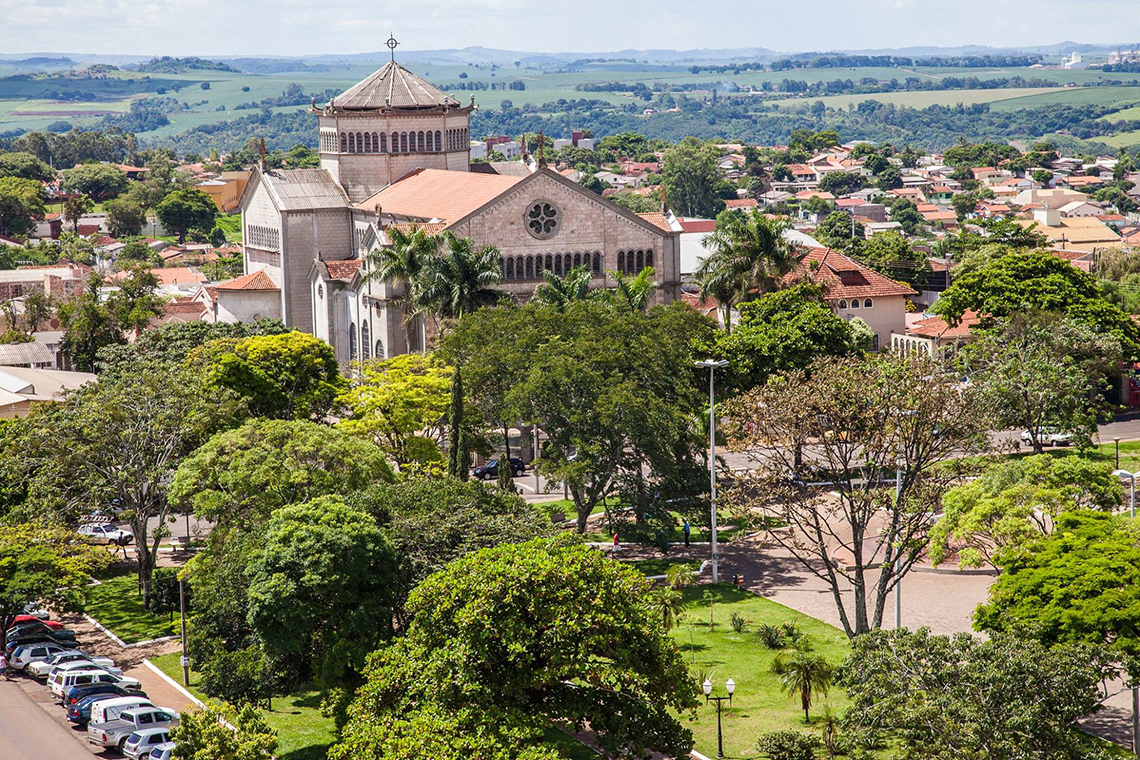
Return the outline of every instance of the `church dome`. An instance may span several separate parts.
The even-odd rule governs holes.
[[[431,109],[445,107],[455,108],[460,106],[458,101],[392,60],[383,67],[330,101],[330,106],[335,110],[358,111],[377,111],[389,109]]]

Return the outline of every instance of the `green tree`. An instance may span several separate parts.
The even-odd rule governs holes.
[[[842,721],[849,731],[891,735],[899,742],[899,757],[938,760],[985,757],[989,760],[1017,760],[1028,757],[1075,758],[1101,757],[1088,751],[1086,737],[1074,727],[1077,720],[1097,710],[1101,703],[1100,681],[1112,672],[1103,651],[1089,646],[1046,647],[1036,642],[1000,635],[985,641],[961,632],[951,637],[931,635],[927,628],[914,632],[903,630],[872,632],[853,640],[851,656],[839,671],[838,683],[844,687],[852,701]]]
[[[189,361],[201,369],[210,385],[231,390],[247,400],[253,415],[281,419],[322,419],[330,410],[338,394],[343,391],[343,383],[333,349],[325,342],[309,334],[293,331],[282,334],[258,335],[237,339],[219,339],[204,345],[191,353]]]
[[[28,333],[35,333],[50,320],[55,306],[54,301],[48,293],[39,290],[31,292],[24,296],[24,319],[25,327]]]
[[[67,197],[62,205],[62,217],[71,223],[73,232],[78,233],[78,225],[82,216],[91,212],[94,208],[94,202],[89,196],[79,193],[73,193]]]
[[[547,269],[543,270],[544,282],[536,286],[532,297],[536,302],[560,308],[571,302],[585,300],[590,295],[590,280],[592,275],[589,269],[585,267],[579,267],[570,270],[563,276],[557,275]]]
[[[118,282],[118,288],[107,298],[106,305],[117,329],[125,336],[135,338],[157,317],[163,313],[164,299],[157,295],[158,279],[150,269],[133,263],[128,270],[128,275]]]
[[[1032,178],[1035,183],[1044,187],[1048,187],[1054,176],[1052,170],[1041,168],[1043,169],[1038,169],[1033,172]]]
[[[899,223],[903,231],[909,235],[917,234],[918,230],[923,227],[925,221],[921,214],[917,211],[917,207],[910,200],[900,197],[891,204],[890,213],[891,221]]]
[[[795,731],[773,731],[762,734],[757,742],[757,748],[763,755],[771,760],[816,760],[816,751],[820,744],[819,737],[813,735]]]
[[[913,248],[903,236],[894,230],[875,234],[864,243],[855,255],[860,261],[876,271],[894,280],[920,286],[925,282],[927,266],[925,255]]]
[[[898,169],[892,166],[889,166],[877,174],[875,184],[878,189],[885,192],[902,187],[903,185],[901,174]]]
[[[829,247],[851,252],[856,255],[865,236],[865,229],[862,223],[855,221],[852,216],[842,211],[833,211],[819,225],[816,230],[819,240]]]
[[[28,235],[35,227],[35,222],[42,219],[46,212],[43,200],[42,186],[38,181],[13,176],[0,178],[0,232],[10,235]]]
[[[1103,381],[1118,368],[1121,358],[1120,344],[1113,335],[1098,332],[1081,322],[1048,314],[1029,313],[1003,320],[960,351],[959,363],[978,389],[983,411],[997,428],[1017,427],[1028,431],[1035,454],[1041,453],[1047,434],[1052,431],[1071,433],[1080,445],[1090,445],[1097,428],[1097,414],[1106,408],[1100,396]]]
[[[227,393],[205,394],[199,377],[180,368],[156,364],[139,364],[132,372],[86,384],[67,394],[60,403],[32,416],[27,435],[20,438],[20,464],[29,492],[28,508],[38,514],[56,514],[74,521],[97,505],[117,505],[134,539],[138,579],[144,600],[148,598],[150,581],[170,506],[168,488],[179,462],[219,427],[230,424],[241,409]]]
[[[443,319],[459,319],[480,307],[492,304],[502,295],[493,287],[502,281],[499,250],[490,245],[477,249],[471,238],[458,238],[448,229],[439,234],[440,250],[436,255],[427,258],[412,284],[412,298],[414,303],[424,311]]]
[[[805,283],[766,295],[741,307],[739,324],[734,331],[717,333],[710,354],[728,360],[728,387],[742,391],[763,385],[771,375],[784,371],[805,369],[818,358],[826,356],[844,356],[857,351],[850,324],[836,315],[823,301],[821,286]]]
[[[148,267],[156,264],[161,266],[162,260],[158,253],[141,241],[135,240],[128,243],[119,251],[115,261],[117,267],[121,269],[135,267],[141,264]],[[116,203],[116,200],[109,203]]]
[[[104,205],[104,209],[107,214],[107,221],[110,234],[114,237],[124,237],[140,235],[146,223],[146,216],[145,209],[136,202],[127,198],[120,198],[108,202]]]
[[[62,303],[59,308],[59,314],[64,333],[62,344],[63,350],[77,370],[91,372],[96,369],[96,353],[108,346],[126,342],[124,337],[106,303],[101,301],[99,291],[103,278],[96,272],[92,272],[82,293]]]
[[[247,421],[239,428],[218,433],[180,463],[170,486],[171,502],[223,527],[261,524],[282,506],[309,501],[325,495],[347,496],[380,483],[392,482],[394,477],[379,448],[339,429],[301,420],[270,420],[254,418]]]
[[[263,319],[255,322],[243,323],[176,322],[158,326],[144,331],[136,340],[128,345],[113,345],[99,351],[97,358],[97,367],[100,374],[114,373],[131,366],[138,360],[143,358],[163,363],[178,364],[184,362],[193,350],[213,340],[224,338],[238,339],[258,335],[275,335],[290,332],[279,320]]]
[[[110,164],[84,163],[64,172],[63,189],[70,193],[77,193],[88,196],[98,202],[116,197],[126,189],[128,182],[126,174],[116,166]]]
[[[213,229],[218,213],[217,206],[208,194],[196,188],[186,188],[172,191],[155,206],[155,213],[167,232],[177,235],[180,244],[185,242],[187,235],[194,231],[206,235]]]
[[[774,673],[779,676],[782,688],[792,697],[799,695],[802,709],[805,715],[805,723],[810,720],[810,708],[816,695],[826,696],[834,675],[834,668],[823,656],[813,652],[804,647],[796,647],[778,654],[773,662],[772,668]]]
[[[464,481],[468,479],[471,463],[469,443],[465,434],[464,411],[464,395],[462,383],[462,374],[460,368],[456,367],[452,374],[451,385],[451,394],[447,420],[448,432],[448,464],[447,475]]]
[[[847,195],[864,188],[866,184],[862,175],[854,172],[850,173],[846,172],[833,171],[825,174],[821,177],[818,186],[821,191],[831,193],[837,197]]]
[[[314,672],[323,688],[356,688],[368,655],[392,634],[395,569],[395,555],[374,519],[366,512],[345,505],[338,497],[324,496],[309,502],[279,508],[270,518],[263,535],[261,550],[256,553],[247,571],[249,579],[249,622],[270,654],[311,659]]]
[[[960,568],[995,566],[1041,536],[1051,532],[1058,514],[1076,509],[1097,509],[1109,512],[1119,507],[1123,500],[1123,488],[1109,466],[1078,457],[1055,458],[1043,455],[998,462],[976,479],[951,488],[942,498],[943,514],[931,532],[930,555],[936,566],[955,553]]]
[[[6,645],[6,632],[14,623],[14,618],[23,613],[26,605],[33,603],[48,606],[58,612],[81,612],[86,599],[86,589],[91,573],[109,564],[109,554],[85,542],[79,535],[68,529],[26,522],[12,525],[0,526],[0,646]]]
[[[441,471],[445,465],[440,449],[448,410],[452,369],[435,356],[417,354],[404,354],[391,359],[363,363],[359,377],[337,400],[348,412],[338,425],[347,432],[373,442],[403,470]]]
[[[636,275],[628,279],[620,272],[614,273],[615,287],[606,293],[618,308],[631,311],[645,311],[652,303],[656,288],[654,277],[657,271],[652,267],[645,267]]]
[[[408,600],[406,634],[371,657],[364,684],[350,710],[350,720],[330,756],[334,760],[378,756],[397,758],[430,757],[447,760],[477,756],[492,758],[553,758],[559,756],[542,738],[551,723],[591,726],[603,751],[639,756],[653,750],[680,757],[692,748],[692,734],[674,715],[697,706],[697,689],[671,637],[664,631],[647,582],[639,574],[587,547],[534,541],[519,545],[501,546],[470,554],[422,582]]]
[[[699,217],[714,217],[725,207],[717,191],[722,178],[717,168],[718,150],[692,137],[688,137],[664,153],[663,179],[670,205],[679,215]]]
[[[744,214],[728,210],[717,217],[717,229],[705,238],[704,246],[712,251],[698,266],[696,277],[701,286],[701,298],[714,298],[722,308],[726,329],[731,330],[731,309],[754,294],[774,291],[785,277],[796,266],[798,247],[785,236],[791,225],[786,219],[771,219],[757,211]]]
[[[1047,252],[1039,251],[1003,256],[975,271],[962,275],[941,295],[931,310],[944,317],[952,324],[958,324],[966,310],[972,310],[983,318],[983,325],[1007,316],[1034,311],[1057,312],[1098,332],[1110,334],[1118,340],[1126,356],[1133,356],[1140,348],[1140,328],[1121,310],[1104,300],[1094,277]]]
[[[278,745],[277,734],[267,723],[261,711],[249,704],[236,712],[213,707],[181,713],[179,724],[171,729],[171,740],[176,744],[171,756],[176,760],[271,760]],[[235,727],[236,732],[222,723],[223,718]]]
[[[24,152],[0,153],[0,178],[9,177],[15,177],[30,180],[40,183],[52,181],[55,175],[50,166],[32,154]]]
[[[1122,189],[1118,187],[1107,187],[1096,191],[1093,195],[1094,199],[1101,202],[1108,203],[1115,207],[1120,214],[1130,214],[1135,212],[1140,209],[1140,205]]]
[[[428,234],[423,227],[415,227],[410,233],[397,225],[391,225],[384,230],[390,245],[375,248],[367,257],[368,278],[372,281],[391,285],[395,290],[393,300],[396,304],[404,307],[408,314],[405,320],[405,327],[408,333],[408,344],[412,345],[412,331],[419,328],[413,317],[420,311],[412,292],[414,285],[419,281],[421,273],[437,253],[440,243],[439,238]]]

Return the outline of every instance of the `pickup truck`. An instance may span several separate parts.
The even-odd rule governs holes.
[[[89,743],[97,746],[121,751],[131,734],[143,730],[178,725],[179,719],[174,709],[161,707],[142,707],[122,712],[118,719],[99,724],[89,724],[87,731],[87,739]]]
[[[78,533],[93,540],[121,546],[131,543],[134,535],[128,531],[118,528],[111,524],[88,524],[80,527]]]

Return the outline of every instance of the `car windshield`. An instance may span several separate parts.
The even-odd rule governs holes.
[[[137,744],[141,741],[142,737],[139,733],[135,732],[130,735],[127,740],[127,743],[133,744]]]

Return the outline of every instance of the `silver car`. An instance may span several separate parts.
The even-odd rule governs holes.
[[[150,756],[154,748],[170,743],[169,736],[169,726],[150,728],[144,728],[130,734],[121,749],[122,753],[132,760],[139,760]]]

